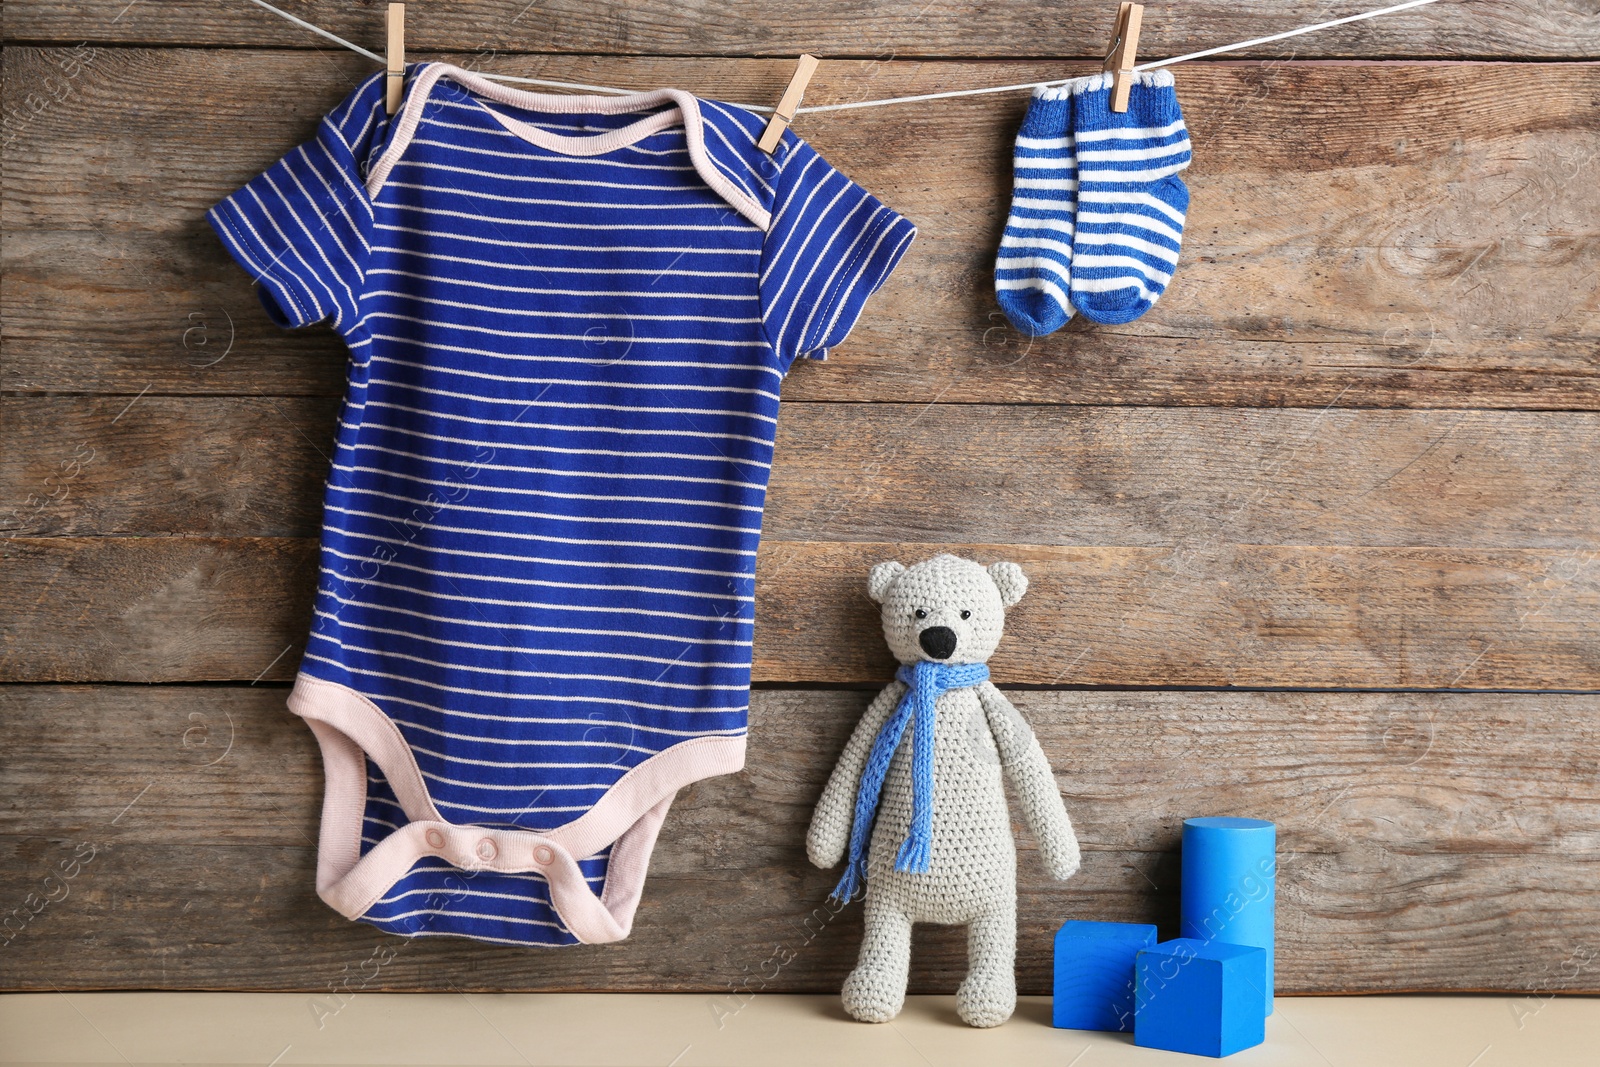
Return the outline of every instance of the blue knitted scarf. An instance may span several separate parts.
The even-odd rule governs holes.
[[[831,898],[846,903],[861,889],[866,879],[865,853],[888,767],[908,725],[912,727],[912,767],[913,809],[908,835],[899,850],[893,869],[921,874],[929,870],[932,826],[934,731],[935,706],[938,696],[951,689],[971,687],[989,679],[989,669],[982,663],[948,665],[930,661],[919,661],[913,665],[901,665],[895,676],[909,688],[877,734],[862,772],[854,810],[847,867]]]

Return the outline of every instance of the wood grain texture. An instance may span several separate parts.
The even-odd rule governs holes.
[[[322,772],[311,734],[283,705],[309,623],[321,478],[346,355],[328,330],[277,330],[201,218],[206,208],[312,133],[320,116],[375,67],[241,0],[14,2],[5,6],[0,220],[0,682],[0,798],[0,989],[299,989],[313,1015],[362,990],[685,990],[728,1012],[754,991],[836,991],[856,955],[859,908],[834,916],[823,901],[837,874],[806,865],[800,843],[813,801],[860,710],[892,669],[863,580],[872,562],[949,551],[1022,563],[1034,581],[993,664],[1049,753],[1087,852],[1081,876],[1053,886],[1022,838],[1020,986],[1048,992],[1049,934],[1064,918],[1152,921],[1176,933],[1179,823],[1191,814],[1265,815],[1281,826],[1279,975],[1282,992],[1600,991],[1600,629],[1600,181],[1600,16],[1591,0],[1457,0],[1256,50],[1257,60],[1178,67],[1178,89],[1196,147],[1184,257],[1172,289],[1145,319],[1116,329],[1082,323],[1030,343],[1007,328],[992,298],[991,262],[1010,196],[1010,150],[1026,93],[799,118],[800,135],[920,227],[914,248],[843,348],[790,376],[760,563],[749,767],[683,790],[664,828],[633,937],[619,945],[535,953],[454,939],[402,941],[339,918],[312,891]],[[1074,76],[1105,46],[1110,6],[827,0],[801,5],[468,0],[410,7],[411,52],[502,72],[771,103],[803,50],[827,57],[805,101],[814,104]],[[1147,8],[1145,58],[1254,37],[1378,4],[1194,0]],[[912,988],[948,994],[966,966],[961,930],[919,929]],[[376,48],[384,5],[305,0],[296,13]],[[1077,691],[1070,687],[1239,687],[1240,691]],[[87,844],[96,851],[65,881],[59,863]]]
[[[763,526],[768,540],[818,542],[971,541],[995,544],[1172,547],[1218,538],[1249,544],[1600,550],[1600,414],[1571,412],[1310,410],[806,403],[784,406]],[[0,534],[31,536],[158,535],[315,537],[338,403],[320,399],[143,396],[139,397],[0,397],[0,435],[10,441],[0,465]]]
[[[758,562],[754,678],[759,682],[880,684],[893,674],[875,606],[863,595],[865,576],[872,563],[896,557],[909,561],[943,551],[1022,563],[1032,582],[1029,595],[1010,613],[1007,641],[992,662],[998,680],[1008,683],[1166,686],[1600,689],[1600,645],[1592,622],[1600,608],[1600,550],[1513,550],[1253,545],[1201,538],[1175,547],[1083,547],[1003,544],[766,542]],[[312,538],[15,538],[0,544],[8,580],[0,591],[0,678],[12,681],[243,681],[292,679],[309,625],[317,550]]]
[[[736,14],[716,4],[574,0],[472,0],[412,5],[407,30],[410,49],[548,53],[581,52],[794,56],[803,50],[829,56],[1059,55],[1085,57],[1105,54],[1112,19],[1104,4],[1054,5],[1035,0],[982,8],[956,0],[889,0],[824,0],[798,5],[768,1],[740,4]],[[1593,7],[1576,0],[1501,0],[1495,3],[1452,3],[1337,28],[1241,54],[1272,57],[1477,56],[1600,57],[1600,32]],[[66,4],[44,0],[11,0],[6,11],[7,36],[31,41],[94,41],[331,49],[323,39],[242,1],[181,0],[129,6],[119,0]],[[1139,54],[1155,58],[1263,36],[1369,9],[1365,6],[1260,0],[1148,4]],[[293,13],[381,54],[383,38],[382,5],[318,1],[293,4]]]
[[[618,945],[531,952],[449,939],[404,943],[338,917],[312,891],[322,776],[311,732],[284,708],[282,687],[13,687],[0,694],[8,761],[0,779],[0,846],[7,854],[0,894],[20,905],[29,892],[57,898],[26,920],[13,913],[4,958],[6,988],[290,989],[323,994],[355,972],[364,989],[614,989],[723,993],[762,973],[767,991],[835,991],[854,960],[860,908],[832,916],[822,902],[836,875],[807,865],[801,845],[811,806],[869,693],[771,690],[754,695],[748,768],[681,791],[657,847],[634,935]],[[1022,836],[1019,983],[1025,993],[1048,993],[1050,933],[1066,918],[1157,922],[1168,937],[1176,926],[1177,846],[1182,818],[1197,813],[1268,815],[1279,823],[1279,992],[1600,990],[1593,972],[1563,966],[1577,949],[1594,950],[1600,813],[1600,697],[1493,694],[1254,694],[1021,692],[1012,694],[1048,752],[1086,852],[1083,872],[1065,885],[1045,880],[1028,839]],[[958,929],[918,928],[912,989],[949,993],[965,968]],[[74,878],[44,883],[60,859],[87,841],[96,849]],[[399,952],[374,978],[358,972],[377,949]],[[788,967],[762,967],[780,944],[795,955]]]
[[[912,251],[833,360],[799,369],[784,387],[788,399],[1111,404],[1596,408],[1600,403],[1600,166],[1600,66],[1548,64],[1530,95],[1525,64],[1191,64],[1178,79],[1197,159],[1185,176],[1194,197],[1183,260],[1172,288],[1147,317],[1125,327],[1099,328],[1080,321],[1032,343],[1010,331],[992,299],[991,262],[1009,199],[1009,152],[1026,94],[948,101],[935,108],[802,116],[799,130],[834,162],[920,226]],[[258,51],[8,49],[4,386],[11,391],[337,395],[344,361],[336,339],[321,329],[290,338],[272,326],[202,219],[204,209],[302,140],[370,64],[341,57]],[[777,94],[789,72],[782,61],[551,58],[549,74],[645,87],[668,82],[755,100]],[[1060,76],[1060,65],[1008,62],[826,64],[814,85],[813,102]],[[287,83],[303,87],[277,107],[261,109]],[[27,88],[48,82],[59,87],[49,98]]]

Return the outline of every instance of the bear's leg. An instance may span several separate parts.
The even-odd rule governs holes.
[[[968,928],[969,972],[957,991],[957,1011],[962,1020],[975,1027],[992,1027],[1005,1022],[1013,1012],[1016,1000],[1015,969],[1016,934],[1016,908],[1014,898],[975,918]]]
[[[857,965],[845,981],[841,995],[844,1009],[856,1019],[869,1022],[888,1022],[901,1011],[906,990],[910,956],[911,921],[896,905],[873,897],[869,890],[864,909],[864,935]]]

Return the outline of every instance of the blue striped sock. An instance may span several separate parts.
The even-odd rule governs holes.
[[[1073,314],[1069,293],[1076,177],[1071,130],[1071,86],[1036,89],[1016,140],[1014,159],[1014,186],[1011,208],[995,263],[996,298],[1011,324],[1030,336],[1044,336],[1062,327]]]
[[[1104,324],[1128,323],[1148,311],[1167,287],[1176,266],[1190,195],[1178,173],[1191,163],[1190,143],[1168,70],[1136,73],[1126,113],[1109,110],[1110,75],[1095,76],[1073,98],[1073,128],[1079,172],[1078,208],[1072,254],[1071,300],[1075,307],[1093,321]]]

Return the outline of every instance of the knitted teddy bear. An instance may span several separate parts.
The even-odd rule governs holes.
[[[830,868],[849,855],[847,869],[832,896],[846,902],[865,888],[865,931],[857,965],[841,989],[845,1010],[860,1021],[885,1022],[899,1014],[907,985],[912,923],[967,924],[969,971],[957,993],[957,1013],[971,1026],[986,1027],[1004,1023],[1015,1007],[1016,853],[1001,773],[1011,782],[1050,876],[1065,881],[1080,867],[1078,843],[1046,757],[1024,719],[988,678],[986,662],[1001,640],[1005,608],[1017,603],[1028,581],[1016,563],[980,564],[947,553],[908,568],[895,561],[871,569],[867,593],[881,605],[884,634],[901,667],[863,715],[836,766],[813,815],[807,838],[808,857],[817,867]]]

